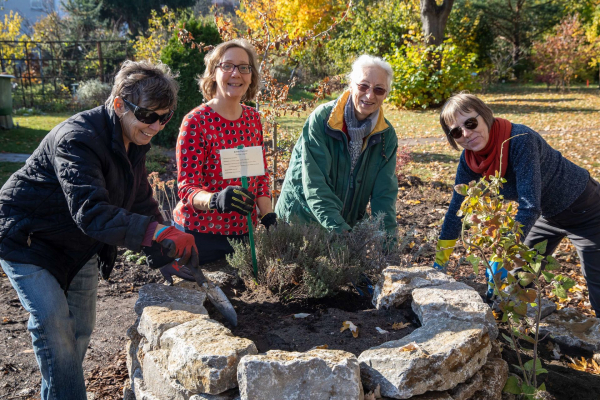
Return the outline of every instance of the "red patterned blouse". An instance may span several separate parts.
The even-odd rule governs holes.
[[[262,126],[259,113],[254,109],[244,105],[241,117],[233,122],[222,117],[207,105],[202,104],[190,112],[184,119],[180,128],[176,150],[178,177],[178,192],[180,200],[174,211],[174,221],[192,231],[225,235],[239,235],[248,233],[247,218],[237,213],[219,213],[215,210],[195,210],[192,205],[192,199],[198,192],[205,191],[213,193],[219,192],[229,186],[241,186],[241,179],[223,179],[220,161],[220,150],[234,148],[241,144],[248,146],[263,146]],[[257,197],[270,197],[269,182],[269,174],[261,176],[248,177],[248,189]],[[256,208],[252,214],[253,222],[256,226]],[[266,172],[267,165],[263,150],[263,155]]]

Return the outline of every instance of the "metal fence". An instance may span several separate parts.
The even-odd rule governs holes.
[[[99,40],[97,41],[0,41],[0,66],[3,71],[16,77],[13,87],[13,107],[18,108],[23,107],[54,108],[58,105],[65,107],[70,103],[79,83],[86,80],[95,79],[105,82],[109,82],[120,64],[130,56],[126,40]]]

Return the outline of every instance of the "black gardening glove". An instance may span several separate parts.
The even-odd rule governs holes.
[[[264,225],[267,230],[272,226],[277,226],[277,217],[276,213],[272,212],[270,212],[261,217],[260,222],[263,226]]]
[[[243,188],[240,186],[229,186],[221,191],[212,195],[209,204],[210,209],[215,209],[220,213],[236,212],[242,215],[245,215],[252,212],[254,209],[255,196],[247,189]]]

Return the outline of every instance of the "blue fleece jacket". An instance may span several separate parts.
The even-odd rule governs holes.
[[[500,192],[508,200],[516,201],[518,205],[516,220],[523,225],[523,234],[526,236],[540,215],[548,218],[556,215],[563,211],[575,201],[583,192],[589,179],[589,172],[563,157],[560,152],[554,149],[536,132],[524,125],[512,124],[510,143],[507,170],[504,177],[507,181]],[[440,239],[444,240],[455,239],[459,238],[462,223],[460,218],[456,215],[464,198],[454,191],[452,199],[443,224]],[[460,158],[454,185],[467,184],[471,181],[480,179],[482,175],[474,172],[467,166],[464,150]]]

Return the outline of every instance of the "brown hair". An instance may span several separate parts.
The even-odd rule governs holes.
[[[250,42],[244,39],[234,39],[229,41],[222,43],[217,46],[205,56],[204,61],[206,68],[202,77],[198,77],[199,87],[203,94],[205,101],[211,100],[215,96],[217,85],[215,81],[213,80],[216,74],[216,69],[222,57],[226,51],[232,48],[242,48],[248,55],[252,78],[249,86],[246,92],[242,98],[242,102],[254,99],[258,91],[259,77],[256,51]]]
[[[474,95],[464,92],[462,92],[449,98],[444,105],[440,114],[440,123],[449,143],[454,149],[459,150],[458,146],[454,138],[449,134],[451,125],[456,122],[455,115],[459,112],[465,114],[474,111],[480,115],[489,129],[492,127],[495,118],[492,111],[484,102]]]
[[[155,110],[168,109],[175,110],[177,105],[177,94],[179,89],[179,85],[169,67],[165,64],[161,63],[154,64],[147,60],[137,61],[126,60],[122,65],[115,77],[111,93],[104,105],[109,109],[114,109],[114,98],[119,97],[124,98],[132,103],[144,108]]]

